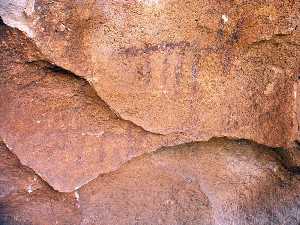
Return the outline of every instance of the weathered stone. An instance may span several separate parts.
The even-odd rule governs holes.
[[[103,1],[77,1],[73,0],[55,1],[38,0],[34,1],[8,1],[2,0],[0,6],[0,14],[5,22],[26,32],[34,41],[46,59],[87,79],[94,87],[101,98],[124,119],[129,120],[149,131],[165,135],[177,133],[190,137],[194,140],[205,140],[214,136],[225,136],[251,139],[272,146],[286,146],[296,137],[294,84],[299,67],[299,1],[197,1],[162,0],[158,1],[117,1],[113,0]]]
[[[0,212],[0,225],[58,225],[75,225],[80,223],[80,212],[74,194],[62,194],[54,191],[31,170],[21,165],[16,157],[8,150],[4,144],[0,142]]]
[[[6,172],[1,174],[1,180],[10,181],[8,185],[0,181],[0,190],[17,190],[12,194],[6,194],[6,197],[0,196],[0,221],[10,221],[3,224],[9,225],[24,224],[42,225],[46,224],[99,225],[113,224],[118,225],[146,224],[183,225],[230,225],[234,224],[243,225],[249,224],[262,225],[298,225],[300,221],[300,178],[288,172],[281,163],[276,153],[268,148],[244,142],[235,142],[222,139],[217,139],[206,143],[192,144],[168,148],[133,159],[117,171],[102,175],[73,193],[58,193],[48,187],[38,179],[39,185],[34,185],[34,174],[20,165],[7,149],[1,145],[0,158],[0,168]],[[28,185],[34,187],[32,192],[28,194]]]
[[[62,71],[56,68],[47,68],[48,65],[41,62],[27,63],[25,62],[38,57],[38,53],[22,33],[16,30],[8,29],[3,26],[0,29],[0,87],[1,91],[0,100],[0,136],[11,150],[15,153],[23,164],[29,166],[55,189],[61,191],[72,191],[95,178],[100,174],[116,170],[121,165],[129,160],[146,152],[154,151],[161,147],[185,142],[189,140],[175,135],[166,136],[149,133],[131,123],[118,118],[99,98],[87,82],[74,76],[66,71]]]
[[[292,166],[295,167],[299,167],[298,170],[299,173],[300,171],[300,147],[298,142],[297,146],[296,146],[288,151],[289,152],[291,156]]]
[[[300,182],[299,178],[290,174],[282,165],[278,157],[271,149],[252,144],[240,142],[233,142],[222,139],[218,139],[205,143],[187,145],[170,148],[134,159],[115,172],[101,176],[79,190],[79,203],[83,217],[82,224],[171,224],[216,224],[220,225],[243,224],[268,224],[277,225],[288,224],[295,225],[300,222]]]
[[[286,165],[291,170],[296,172],[300,172],[300,148],[299,143],[295,143],[295,145],[290,147],[291,148],[286,149],[282,149],[278,150]]]
[[[287,146],[299,137],[300,99],[297,84],[299,69],[299,2],[295,1],[195,1],[164,0],[158,1],[123,0],[93,1],[0,0],[0,14],[6,24],[24,31],[34,42],[30,42],[21,32],[0,25],[0,136],[12,152],[16,154],[22,163],[34,169],[36,173],[20,164],[16,157],[0,142],[0,224],[11,225],[70,224],[74,225],[115,224],[177,224],[218,225],[247,224],[298,225],[300,221],[300,206],[299,149],[297,145],[288,149],[272,149],[244,141],[232,141],[222,139],[165,148],[152,154],[157,148],[198,140],[206,140],[214,136],[224,136],[250,139],[272,146]],[[58,193],[41,180],[38,175],[57,190],[74,193]],[[94,87],[97,93],[83,79],[76,77],[70,71],[88,80]]]

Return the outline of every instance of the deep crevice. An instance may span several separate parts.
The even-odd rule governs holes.
[[[70,72],[70,71],[67,70],[61,67],[54,65],[49,64],[51,65],[48,67],[49,70],[56,73],[61,73],[66,75],[71,73]]]
[[[46,60],[35,60],[33,61],[27,61],[26,63],[30,65],[35,65],[41,67],[50,71],[54,73],[59,73],[67,76],[71,76],[73,78],[77,80],[85,80],[85,79],[75,74],[68,70],[50,62]]]
[[[140,128],[144,131],[155,135],[166,136],[163,134],[152,132],[135,123],[130,120],[125,119],[120,116],[113,108],[111,108],[109,104],[107,104],[95,90],[95,89],[86,79],[81,76],[76,74],[71,71],[57,65],[46,60],[36,60],[34,61],[29,61],[26,63],[31,64],[35,64],[44,68],[45,68],[54,73],[57,73],[63,75],[72,77],[72,79],[81,80],[82,80],[93,89],[98,97],[105,105],[105,106],[109,108],[109,110],[119,118],[135,126]],[[274,153],[275,152],[279,159],[282,165],[289,171],[294,174],[300,174],[300,167],[292,165],[290,161],[287,157],[287,156],[281,153],[287,150],[283,149],[277,148],[272,148]],[[252,43],[251,45],[254,45],[259,44],[265,42],[272,42],[279,38],[286,36],[288,36],[292,34],[292,32],[288,34],[276,34],[269,39],[267,40],[261,40],[257,42]],[[236,138],[232,138],[228,137],[228,138],[233,139],[239,143],[240,144],[259,144],[251,140]],[[195,143],[200,141],[190,141],[186,143]],[[0,16],[0,24],[3,23],[3,22]],[[168,135],[177,134],[175,133],[169,133],[171,134],[166,134]],[[210,138],[213,139],[214,137]]]
[[[293,174],[298,175],[300,175],[300,167],[296,166],[294,167],[289,167],[288,170],[289,171]]]
[[[71,77],[73,79],[80,80],[84,82],[85,82],[85,84],[90,86],[90,87],[95,93],[99,100],[104,103],[105,107],[107,107],[111,112],[113,114],[118,118],[131,124],[141,129],[145,132],[150,133],[154,135],[161,136],[166,136],[163,134],[157,133],[147,130],[141,126],[129,120],[122,118],[117,111],[112,108],[107,102],[103,100],[92,85],[83,77],[76,74],[69,70],[63,68],[57,65],[46,60],[35,60],[33,61],[27,61],[26,63],[30,65],[35,65],[48,70],[54,73],[56,73],[62,75]],[[170,133],[175,135],[177,133]]]
[[[49,71],[63,75],[72,77],[72,79],[80,80],[84,81],[88,85],[89,85],[92,90],[95,91],[95,95],[102,101],[109,110],[119,118],[133,125],[142,129],[143,131],[157,135],[165,136],[165,135],[149,131],[129,120],[124,119],[101,98],[97,93],[94,88],[87,80],[82,77],[77,75],[70,71],[45,60],[37,60],[35,61],[26,62],[29,64],[34,64],[42,67],[49,70]],[[283,167],[293,175],[300,175],[300,167],[293,164],[291,159],[290,159],[286,149],[282,148],[276,148],[264,145],[256,142],[252,140],[240,138],[236,137],[237,138],[229,137],[224,137],[233,140],[238,143],[244,145],[259,145],[270,148],[274,152],[278,159],[278,160]],[[198,143],[203,141],[198,140],[192,141],[192,140],[185,143],[174,145],[177,146]],[[297,141],[295,141],[295,145],[300,149],[300,143]],[[223,138],[215,136],[210,138],[210,140],[217,138]],[[173,147],[167,145],[163,147]],[[174,132],[170,135],[175,134]],[[160,150],[155,150],[158,151]]]
[[[288,149],[282,148],[272,148],[272,150],[278,157],[278,159],[282,166],[289,172],[293,175],[300,175],[300,166],[296,165],[293,161],[292,157],[288,151]],[[298,151],[299,149],[297,145],[294,147],[297,148]],[[296,141],[295,140],[295,145],[296,143]]]

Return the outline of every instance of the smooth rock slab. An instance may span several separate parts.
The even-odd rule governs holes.
[[[122,164],[135,157],[145,153],[156,150],[163,146],[175,145],[191,140],[175,136],[166,136],[149,133],[131,123],[118,118],[97,95],[85,80],[75,77],[68,72],[52,66],[41,62],[25,63],[38,57],[38,53],[25,36],[19,31],[0,26],[0,87],[1,91],[0,100],[0,136],[7,145],[11,151],[15,153],[23,164],[30,167],[56,190],[69,192],[74,190],[94,179],[100,174],[109,172],[118,169]]]
[[[299,2],[279,1],[197,1],[164,0],[158,1],[116,0],[100,1],[77,1],[73,0],[55,1],[38,0],[34,1],[2,1],[0,5],[0,13],[5,23],[25,31],[34,41],[46,59],[87,79],[94,87],[100,97],[116,112],[123,118],[136,124],[153,133],[166,134],[178,133],[196,140],[206,140],[214,136],[225,136],[250,139],[271,146],[286,146],[295,139],[297,127],[295,120],[295,83],[299,67]]]

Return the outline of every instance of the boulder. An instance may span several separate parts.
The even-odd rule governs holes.
[[[189,1],[169,0],[62,0],[58,1],[36,0],[0,0],[0,224],[11,225],[96,225],[108,224],[125,225],[234,225],[300,225],[300,155],[299,151],[300,87],[299,83],[300,45],[299,19],[300,1],[241,1],[193,0]]]
[[[168,224],[177,225],[186,224],[191,225],[199,224],[203,225],[210,224],[220,225],[245,224],[265,225],[269,224],[276,225],[297,225],[300,221],[300,183],[299,176],[291,173],[284,167],[278,154],[269,148],[244,141],[229,141],[225,139],[215,139],[208,142],[204,142],[167,148],[130,161],[119,170],[110,174],[104,174],[79,190],[79,201],[84,217],[82,221],[83,225],[94,224],[144,224]]]
[[[128,121],[118,118],[100,98],[85,80],[75,77],[71,73],[41,61],[33,62],[31,60],[39,57],[39,54],[29,40],[19,31],[2,26],[0,32],[0,87],[1,91],[0,100],[0,135],[11,151],[15,153],[23,164],[30,167],[56,190],[67,192],[73,191],[96,177],[100,174],[105,173],[118,169],[122,164],[139,155],[156,150],[163,146],[168,146],[186,142],[192,140],[176,135],[164,136],[150,133]]]
[[[295,84],[299,67],[299,1],[217,1],[191,1],[169,0],[151,1],[129,0],[85,1],[69,0],[57,1],[37,0],[1,0],[0,5],[0,15],[5,23],[24,31],[35,43],[45,59],[84,78],[90,82],[101,98],[122,118],[130,121],[150,132],[164,135],[177,134],[196,140],[206,140],[215,136],[223,136],[248,139],[271,146],[288,146],[297,136],[297,126],[295,120]]]
[[[50,188],[43,182],[30,170],[20,164],[8,149],[4,145],[0,145],[0,167],[5,173],[1,173],[1,179],[0,186],[1,193],[0,200],[0,221],[4,224],[11,225],[24,224],[41,225],[45,224],[100,225],[114,224],[119,225],[130,225],[134,224],[149,225],[157,224],[172,225],[230,225],[234,224],[277,225],[298,225],[300,221],[300,180],[299,175],[293,174],[284,167],[278,154],[269,148],[242,141],[231,141],[224,139],[215,139],[209,142],[196,143],[168,148],[136,158],[125,164],[118,170],[108,174],[104,174],[72,193],[59,193]]]

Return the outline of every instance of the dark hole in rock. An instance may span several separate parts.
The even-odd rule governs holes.
[[[53,72],[65,74],[70,74],[71,72],[61,67],[54,65],[50,64],[48,67],[50,71],[51,70]]]

